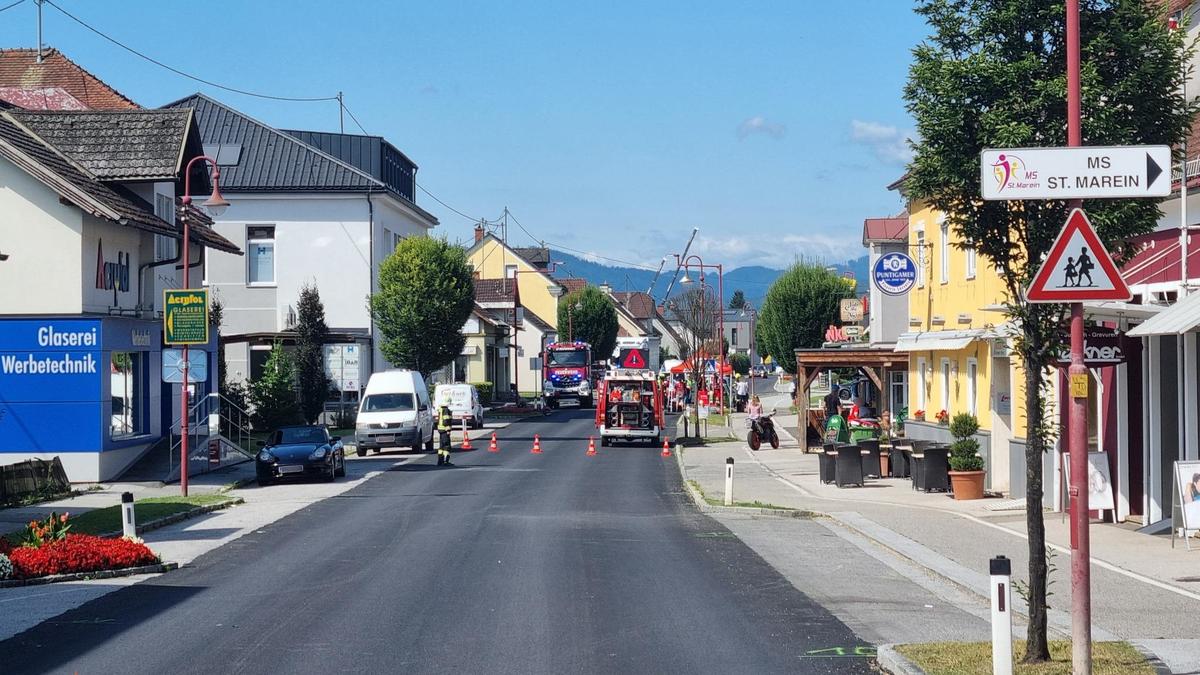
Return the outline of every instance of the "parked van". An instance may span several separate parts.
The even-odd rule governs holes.
[[[464,421],[472,428],[482,428],[484,413],[477,388],[469,384],[440,384],[435,387],[434,396],[435,408],[439,408],[443,405],[447,405],[450,409],[454,420]]]
[[[423,444],[426,451],[433,451],[434,418],[428,390],[422,375],[418,372],[409,370],[390,370],[375,373],[371,376],[360,404],[356,424],[355,435],[357,456],[365,456],[368,450],[380,451],[387,447],[411,447],[414,452],[420,452]]]

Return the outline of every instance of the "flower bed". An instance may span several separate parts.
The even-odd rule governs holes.
[[[159,557],[139,540],[106,538],[83,534],[70,534],[67,515],[52,514],[44,521],[31,521],[17,545],[0,536],[0,556],[10,564],[0,565],[0,578],[28,579],[53,575],[94,572],[144,566],[160,562]]]

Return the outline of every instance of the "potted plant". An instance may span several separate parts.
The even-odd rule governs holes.
[[[983,497],[983,488],[985,474],[983,460],[978,454],[979,444],[973,436],[978,431],[979,425],[975,416],[967,413],[959,413],[949,424],[951,433],[955,440],[951,443],[949,461],[950,469],[949,474],[955,500],[979,499]]]
[[[919,421],[925,421],[925,410],[916,410],[913,414],[913,419]]]
[[[936,419],[938,424],[944,426],[949,423],[950,416],[947,410],[943,409],[936,414]]]

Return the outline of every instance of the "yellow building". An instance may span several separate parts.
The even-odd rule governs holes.
[[[944,409],[949,417],[965,412],[975,415],[981,428],[978,437],[986,464],[988,490],[1024,493],[1024,444],[1026,420],[1023,409],[1024,374],[1011,349],[1012,331],[1002,310],[1006,289],[998,273],[951,229],[945,215],[917,200],[909,204],[909,249],[919,268],[917,283],[908,295],[908,330],[898,338],[896,350],[908,353],[909,419],[905,430],[909,437],[947,442],[951,440],[948,427],[938,423],[937,414]]]

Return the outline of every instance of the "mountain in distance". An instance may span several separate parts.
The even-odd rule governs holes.
[[[583,278],[593,285],[609,284],[615,291],[646,291],[654,280],[655,272],[647,269],[598,263],[558,250],[551,250],[551,260],[562,262],[554,276]],[[762,266],[745,266],[724,271],[724,288],[725,304],[731,298],[735,290],[742,290],[747,300],[757,307],[761,307],[762,301],[770,287],[783,271]],[[858,295],[867,292],[868,256],[864,255],[858,258],[841,263],[831,263],[838,273],[852,272],[858,283]],[[674,265],[665,265],[654,286],[652,293],[656,299],[661,300],[674,274]],[[684,288],[677,279],[670,295],[675,296]]]

